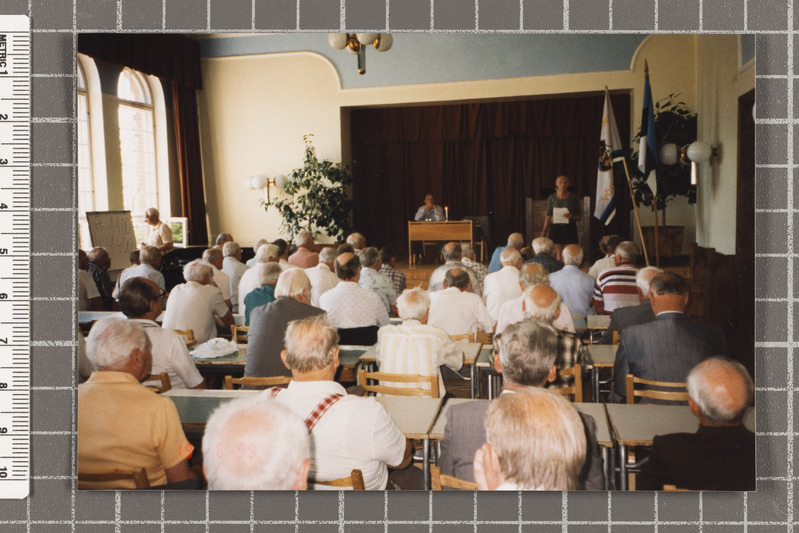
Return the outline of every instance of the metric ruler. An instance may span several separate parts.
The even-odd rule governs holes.
[[[0,498],[25,498],[29,493],[30,457],[30,200],[31,183],[30,162],[30,59],[31,55],[30,22],[28,16],[16,15],[10,16],[0,15]]]

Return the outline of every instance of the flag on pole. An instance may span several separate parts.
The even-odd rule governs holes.
[[[646,178],[646,182],[655,197],[657,196],[657,187],[656,174],[655,170],[658,164],[658,153],[655,136],[654,109],[648,75],[645,78],[644,94],[641,125],[641,131],[638,166],[640,170]]]
[[[624,154],[609,94],[606,88],[600,138],[596,202],[594,216],[605,225],[609,225],[615,215],[615,200],[614,171],[623,160]]]

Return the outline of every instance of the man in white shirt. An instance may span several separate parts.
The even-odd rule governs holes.
[[[587,273],[595,279],[596,279],[602,271],[612,268],[616,266],[615,257],[615,248],[622,242],[620,237],[616,235],[608,235],[599,240],[599,247],[604,256],[596,261],[591,267]]]
[[[389,323],[389,317],[385,306],[379,296],[374,292],[363,288],[359,286],[361,271],[359,259],[354,253],[343,253],[335,259],[335,269],[337,277],[341,280],[337,286],[321,295],[320,300],[320,307],[328,313],[328,320],[338,329],[351,329],[372,326],[382,326]]]
[[[162,256],[157,247],[153,246],[146,246],[140,250],[140,264],[125,270],[120,276],[118,282],[119,287],[122,288],[127,280],[134,277],[143,277],[149,279],[158,285],[160,289],[165,290],[165,282],[163,274],[158,270],[161,264]]]
[[[141,243],[142,246],[147,245],[157,247],[161,255],[173,249],[174,247],[171,231],[169,226],[160,221],[160,216],[159,211],[155,208],[149,208],[145,213],[145,219],[148,225],[147,239],[147,243]]]
[[[592,314],[591,305],[593,296],[595,279],[589,275],[583,272],[579,268],[583,260],[583,251],[579,246],[572,244],[564,247],[563,252],[564,268],[549,275],[550,286],[558,293],[573,315],[584,316]]]
[[[292,372],[293,380],[286,389],[274,389],[263,392],[265,396],[274,398],[304,420],[309,427],[312,445],[310,478],[322,481],[348,476],[353,469],[360,469],[363,475],[366,490],[384,490],[389,484],[389,468],[405,469],[412,461],[412,446],[375,398],[349,395],[341,385],[334,381],[339,364],[339,353],[336,328],[319,316],[290,322],[285,339],[286,348],[281,354],[284,363]],[[316,485],[315,489],[340,490],[336,487]]]
[[[443,283],[446,273],[453,268],[457,268],[467,273],[470,281],[471,292],[480,296],[478,292],[478,283],[477,276],[473,270],[462,263],[462,249],[460,243],[454,242],[449,242],[442,247],[442,254],[445,260],[445,264],[438,267],[433,272],[428,283],[428,292],[438,291],[443,289]]]
[[[362,288],[373,291],[380,297],[388,312],[396,311],[397,296],[392,283],[389,278],[379,273],[381,265],[379,251],[374,247],[368,247],[363,249],[359,257],[361,266],[359,284]]]
[[[429,294],[431,300],[428,323],[443,330],[449,335],[456,335],[481,331],[489,333],[493,331],[494,322],[486,309],[485,305],[479,296],[470,292],[471,285],[468,274],[460,268],[453,268],[447,272],[444,281],[444,290]]]
[[[332,247],[324,247],[319,254],[319,263],[315,267],[304,269],[311,283],[311,306],[319,307],[319,302],[321,295],[338,285],[339,279],[333,271],[336,254],[336,249]]]
[[[268,240],[264,238],[258,238],[253,245],[253,252],[254,256],[246,262],[246,266],[250,268],[257,264],[257,254],[258,250],[262,245],[266,244],[270,244]]]
[[[487,309],[493,321],[497,321],[502,304],[511,299],[519,296],[522,292],[519,283],[519,274],[522,263],[522,257],[519,251],[514,248],[508,248],[501,253],[500,259],[502,267],[499,271],[487,275],[484,282],[483,297]]]
[[[522,293],[517,297],[507,301],[501,306],[496,328],[495,335],[501,334],[507,326],[519,322],[525,318],[524,292],[535,285],[548,285],[548,271],[541,263],[528,263],[522,265],[519,276],[519,283]],[[552,324],[556,328],[573,333],[576,332],[572,316],[567,306],[561,302],[558,315]]]
[[[463,265],[473,270],[477,278],[477,288],[474,292],[478,294],[483,294],[483,286],[485,278],[489,274],[488,267],[476,260],[476,255],[470,243],[465,243],[461,245],[462,249],[462,256],[461,261]]]
[[[366,241],[364,236],[360,233],[355,232],[349,235],[346,240],[346,243],[352,246],[356,255],[360,255],[360,254],[366,245]]]
[[[254,268],[250,268],[241,277],[238,288],[238,309],[239,313],[243,313],[245,309],[245,305],[244,300],[249,292],[261,286],[259,273]],[[258,264],[264,264],[270,262],[277,262],[279,257],[278,252],[278,246],[267,243],[259,247],[255,257],[256,261],[253,265]]]
[[[241,278],[247,270],[249,268],[241,262],[242,252],[240,245],[234,241],[229,241],[223,247],[223,264],[222,271],[229,276],[230,286],[229,298],[231,302],[233,313],[239,313],[238,302],[238,289]]]
[[[212,266],[213,270],[213,282],[221,291],[226,304],[232,309],[230,290],[230,279],[228,275],[221,270],[223,263],[223,252],[218,248],[214,247],[204,251],[202,258]]]
[[[163,322],[163,327],[168,329],[193,330],[195,339],[199,343],[203,343],[216,336],[216,328],[217,324],[223,327],[233,325],[234,319],[230,310],[225,303],[219,288],[211,284],[213,273],[212,266],[201,260],[194,260],[185,266],[183,272],[186,283],[176,286],[170,294]]]
[[[448,334],[442,330],[427,324],[429,314],[430,298],[426,291],[419,288],[404,291],[397,301],[399,315],[403,320],[401,325],[385,325],[378,331],[377,362],[381,372],[427,376],[439,374],[439,367],[444,365],[456,371],[460,370],[463,364],[463,354],[451,340]],[[413,383],[385,382],[388,386],[404,388],[413,387],[417,385]],[[442,381],[439,389],[444,386]]]
[[[151,374],[168,373],[172,389],[205,389],[206,384],[193,362],[185,342],[182,337],[173,331],[161,327],[155,321],[163,310],[164,293],[153,282],[145,278],[136,277],[128,280],[123,287],[119,295],[120,308],[127,318],[139,324],[143,329],[152,343],[152,363]]]

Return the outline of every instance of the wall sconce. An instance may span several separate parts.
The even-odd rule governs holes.
[[[698,140],[679,149],[675,143],[669,143],[661,146],[659,153],[660,161],[666,165],[673,165],[679,162],[684,165],[691,165],[691,185],[697,185],[696,165],[707,161],[713,158],[721,159],[721,153],[719,147],[713,147],[702,141]]]
[[[271,203],[270,187],[276,187],[279,191],[283,190],[288,178],[284,175],[279,175],[273,178],[263,175],[253,175],[245,179],[245,183],[250,190],[257,190],[264,189],[266,190],[265,195],[267,203]]]
[[[368,33],[346,34],[348,33],[330,33],[328,37],[329,44],[335,49],[340,50],[346,48],[352,53],[357,54],[358,58],[358,73],[362,75],[366,72],[365,55],[366,47],[371,44],[376,49],[381,52],[389,51],[393,43],[393,38],[391,34]]]

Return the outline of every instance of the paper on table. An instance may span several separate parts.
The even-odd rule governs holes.
[[[552,224],[568,224],[569,220],[564,216],[569,212],[568,208],[554,207],[553,210]]]

